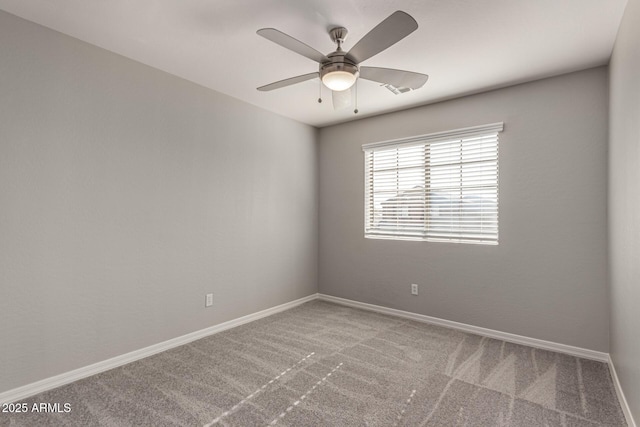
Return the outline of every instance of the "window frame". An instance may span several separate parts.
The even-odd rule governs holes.
[[[362,149],[364,153],[364,237],[370,239],[381,239],[479,244],[490,245],[497,245],[499,241],[499,135],[504,129],[504,122],[499,122],[490,124],[470,127],[392,140],[363,144]],[[432,174],[431,158],[431,146],[438,143],[460,141],[460,161],[445,164],[452,167],[459,164],[462,169],[464,162],[463,152],[465,139],[495,137],[495,234],[488,234],[486,238],[478,237],[467,237],[474,233],[468,232],[466,237],[460,228],[456,233],[452,227],[445,236],[433,237],[434,229],[431,224],[432,218],[430,200],[433,195],[431,188]],[[392,228],[386,229],[372,227],[373,217],[380,209],[376,210],[375,206],[373,185],[374,171],[369,169],[373,166],[374,158],[369,162],[369,153],[384,150],[393,150],[411,147],[424,147],[424,161],[421,166],[424,171],[424,185],[421,203],[429,203],[428,208],[423,208],[421,221],[413,232],[397,229],[395,233]],[[469,187],[461,184],[458,188],[461,195],[465,189],[469,191]],[[494,189],[492,185],[487,188]]]

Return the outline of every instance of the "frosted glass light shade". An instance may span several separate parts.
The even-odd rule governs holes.
[[[349,72],[343,71],[333,71],[326,74],[322,77],[322,81],[325,86],[330,89],[334,91],[342,91],[350,88],[355,83],[357,76]]]

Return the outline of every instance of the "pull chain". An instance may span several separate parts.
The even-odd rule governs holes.
[[[357,93],[357,88],[358,82],[357,79],[354,87],[355,105],[354,114],[358,114],[359,111],[357,107],[357,100],[358,98]]]
[[[322,89],[322,80],[320,80],[319,83],[319,94],[318,103],[322,103],[322,97],[321,99]]]

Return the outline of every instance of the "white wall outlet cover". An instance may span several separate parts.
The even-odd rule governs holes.
[[[414,295],[418,295],[418,285],[416,284],[411,284],[411,293]]]
[[[213,294],[211,293],[206,295],[206,301],[205,306],[208,307],[213,305]]]

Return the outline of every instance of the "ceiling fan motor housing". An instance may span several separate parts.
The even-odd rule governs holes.
[[[339,72],[352,74],[355,81],[359,75],[359,70],[357,64],[347,56],[347,54],[341,50],[337,50],[326,57],[330,60],[320,64],[319,71],[321,80],[325,83],[325,77],[327,74]]]
[[[328,61],[321,62],[319,68],[320,78],[327,87],[333,90],[341,90],[349,88],[359,76],[359,70],[355,61],[349,57],[347,53],[342,50],[341,46],[347,36],[348,32],[346,28],[342,27],[335,27],[329,31],[330,37],[337,45],[337,50],[327,56]],[[324,77],[330,74],[327,78]]]

